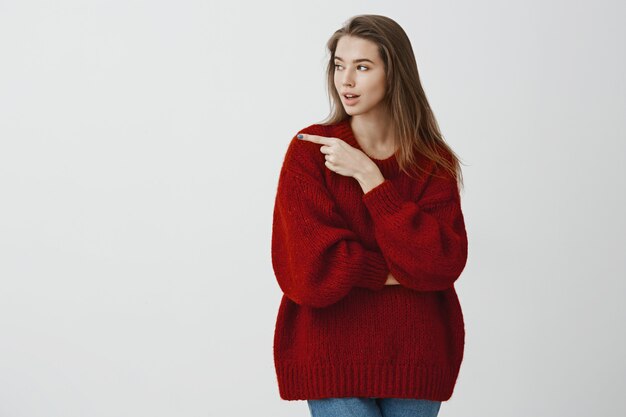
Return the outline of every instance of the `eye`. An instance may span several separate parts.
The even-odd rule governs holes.
[[[370,68],[364,65],[360,65],[356,68],[361,68],[361,67],[366,69],[367,70]],[[339,64],[334,64],[334,68],[336,69],[342,65]]]

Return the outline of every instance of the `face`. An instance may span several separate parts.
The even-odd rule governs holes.
[[[365,39],[346,35],[339,39],[335,52],[334,65],[335,65],[334,80],[335,87],[342,101],[345,111],[351,116],[368,113],[375,113],[381,111],[386,87],[385,83],[386,77],[384,65],[379,56],[377,45],[373,42]],[[359,96],[354,99],[346,99],[347,92]]]

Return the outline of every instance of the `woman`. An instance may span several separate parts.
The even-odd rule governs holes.
[[[329,50],[328,83],[333,109],[325,122],[308,126],[292,139],[288,147],[278,181],[272,232],[272,262],[277,281],[284,294],[278,311],[274,339],[274,360],[281,399],[307,401],[312,416],[385,416],[396,415],[437,416],[441,403],[451,397],[462,362],[465,336],[463,314],[453,285],[465,267],[467,256],[467,239],[459,192],[462,183],[459,160],[443,140],[419,80],[419,76],[410,41],[400,26],[394,20],[378,15],[355,16],[331,36],[327,45]]]

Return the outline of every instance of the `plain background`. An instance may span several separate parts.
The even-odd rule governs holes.
[[[324,76],[326,39],[351,16],[363,13],[384,14],[402,24],[412,42],[424,88],[446,139],[465,162],[463,204],[469,239],[469,261],[456,286],[466,320],[466,352],[453,398],[441,407],[440,416],[625,416],[625,278],[626,80],[624,3],[616,1],[424,1],[388,2],[360,1],[272,2],[200,1],[0,1],[0,417],[156,416],[308,416],[305,401],[286,402],[279,398],[272,356],[273,331],[281,294],[270,261],[271,219],[279,169],[288,143],[300,129],[325,118],[329,109]]]

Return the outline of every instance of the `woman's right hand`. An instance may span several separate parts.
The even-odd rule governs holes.
[[[400,284],[391,273],[389,273],[386,280],[385,285],[400,285]]]

